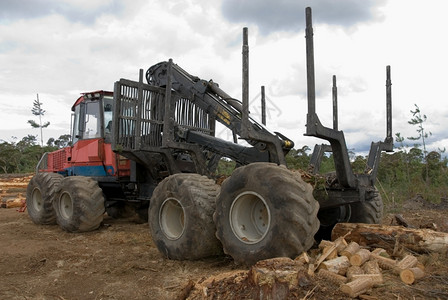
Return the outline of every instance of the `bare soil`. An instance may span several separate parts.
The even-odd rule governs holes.
[[[115,219],[105,216],[104,223],[99,230],[93,232],[78,234],[64,232],[56,225],[37,225],[32,222],[26,212],[18,212],[18,208],[0,208],[0,299],[169,299],[184,298],[194,283],[230,271],[247,270],[249,268],[235,265],[229,257],[218,257],[196,261],[176,261],[167,259],[158,251],[150,237],[148,224],[138,224],[132,219]],[[446,253],[418,255],[419,260],[425,265],[427,276],[412,286],[405,285],[395,276],[386,274],[386,283],[371,290],[369,299],[448,299],[448,259]],[[434,223],[439,231],[448,232],[448,208],[413,204],[411,199],[410,206],[400,212],[409,223],[417,227],[422,224]],[[329,283],[320,281],[316,278],[309,278],[290,297],[300,299],[345,299],[345,296]],[[239,289],[230,282],[215,292],[209,294],[209,299],[221,299],[234,298],[230,291]],[[383,223],[388,224],[394,223],[394,212],[386,215]],[[249,298],[255,297],[241,288],[239,296]]]

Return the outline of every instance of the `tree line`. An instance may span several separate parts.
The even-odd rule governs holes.
[[[424,149],[418,146],[406,148],[398,142],[394,154],[382,153],[377,180],[377,187],[383,195],[383,200],[391,202],[400,202],[420,194],[426,199],[437,202],[442,197],[448,197],[448,160],[443,150],[431,151],[426,154]],[[29,135],[17,142],[0,142],[0,173],[25,173],[34,172],[37,164],[44,153],[54,151],[70,145],[70,135],[61,135],[58,139],[50,138],[45,146],[38,145],[37,136]],[[307,145],[299,149],[293,149],[288,153],[286,160],[289,168],[307,170],[311,156],[310,149]],[[355,173],[363,173],[366,166],[367,156],[356,156],[354,152],[349,152],[352,159],[352,167]],[[222,175],[230,175],[235,167],[235,162],[223,159],[219,163],[217,174]],[[332,154],[323,157],[320,169],[321,175],[335,170]],[[397,133],[395,141],[400,141],[401,136]]]
[[[45,146],[39,145],[37,140],[37,136],[32,135],[28,135],[21,139],[20,141],[16,142],[14,137],[12,142],[9,142],[0,140],[0,173],[25,173],[34,172],[37,164],[42,156],[46,152],[51,152],[70,145],[70,135],[66,134],[67,135],[61,135],[58,139],[50,138]]]

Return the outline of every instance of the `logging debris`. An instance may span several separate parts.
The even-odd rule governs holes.
[[[182,299],[213,299],[217,297],[226,298],[281,299],[310,297],[306,295],[318,292],[319,286],[323,283],[333,286],[335,292],[344,297],[359,297],[363,299],[369,299],[369,294],[372,289],[386,285],[385,278],[396,278],[406,285],[411,285],[425,277],[425,271],[423,266],[415,255],[409,254],[399,257],[393,257],[386,249],[350,240],[351,235],[345,232],[342,237],[336,235],[334,241],[321,241],[317,248],[301,254],[294,259],[283,257],[264,260],[260,261],[248,270],[239,270],[225,274],[220,274],[197,282],[192,286],[190,281],[187,288],[191,292]],[[368,224],[353,224],[360,227],[365,226],[371,229]]]

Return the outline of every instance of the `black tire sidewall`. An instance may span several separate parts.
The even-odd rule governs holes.
[[[216,224],[218,237],[224,245],[224,251],[232,256],[237,262],[250,265],[261,259],[277,256],[292,256],[297,255],[302,251],[307,251],[312,245],[314,241],[313,237],[319,226],[319,222],[317,218],[318,204],[312,196],[312,187],[297,178],[295,174],[283,167],[268,163],[254,163],[238,169],[223,183],[217,202],[217,206],[214,218]],[[253,244],[242,242],[235,234],[229,224],[230,208],[234,200],[244,192],[254,192],[262,197],[270,212],[270,224],[265,236],[259,241]],[[288,239],[292,229],[290,225],[301,232],[302,237],[299,242],[303,245],[292,245]],[[294,203],[291,186],[300,189],[303,195],[311,199],[303,199],[301,204]],[[294,215],[299,213],[308,224],[303,227],[298,221],[298,217]],[[309,212],[297,211],[293,208],[300,208]],[[306,204],[307,200],[311,201],[308,208]],[[276,174],[271,176],[271,172]],[[307,225],[311,228],[306,229]],[[282,220],[291,220],[286,222]]]
[[[383,202],[381,196],[376,190],[374,194],[370,199],[366,199],[365,201],[357,203],[351,204],[351,217],[349,221],[351,223],[359,223],[376,224],[380,224],[382,220],[383,214]]]
[[[209,199],[212,203],[200,202],[198,198],[202,198],[199,194],[204,192],[201,188],[200,184],[211,180],[203,176],[196,174],[175,174],[163,180],[156,188],[150,202],[150,206],[148,211],[150,232],[154,242],[161,253],[167,257],[172,259],[183,260],[194,260],[221,254],[222,250],[221,245],[214,235],[215,229],[212,216],[214,210],[214,199]],[[166,200],[171,198],[177,200],[184,210],[184,229],[181,235],[176,239],[171,239],[166,236],[161,227],[160,220],[160,213],[162,206]]]
[[[54,208],[56,215],[57,222],[62,229],[69,232],[83,232],[95,230],[101,225],[103,215],[105,211],[103,194],[96,181],[90,178],[81,176],[65,177],[61,183],[57,199],[54,202]],[[67,218],[61,215],[61,198],[64,193],[67,193],[71,198],[73,209],[72,215]]]
[[[53,173],[38,173],[32,177],[27,187],[26,198],[27,210],[29,215],[33,222],[37,224],[48,225],[56,224],[56,216],[54,212],[53,206],[53,202],[57,195],[60,183],[63,177],[59,174]],[[34,206],[33,193],[36,188],[40,191],[43,203],[41,210],[36,210]]]

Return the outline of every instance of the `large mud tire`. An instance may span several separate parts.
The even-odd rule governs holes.
[[[150,201],[150,206],[148,211],[150,232],[153,240],[160,252],[170,259],[183,260],[194,260],[222,254],[222,246],[215,236],[215,228],[212,217],[215,207],[215,201],[216,197],[219,192],[219,186],[212,180],[204,176],[196,174],[175,174],[168,177],[158,184],[154,192]]]
[[[382,220],[383,212],[383,202],[380,194],[377,191],[371,199],[367,199],[363,202],[356,203],[351,205],[351,216],[349,222],[352,223],[361,223],[376,224],[380,224]]]
[[[248,265],[252,265],[259,260],[275,257],[285,256],[292,258],[311,248],[314,242],[314,235],[319,227],[319,221],[317,215],[320,206],[313,196],[313,188],[303,181],[299,173],[294,173],[283,167],[270,163],[254,163],[237,169],[223,182],[220,193],[217,199],[214,219],[217,230],[216,234],[223,246],[225,253],[231,255],[236,262]]]
[[[38,173],[32,177],[27,187],[26,198],[26,202],[28,213],[32,221],[37,224],[47,225],[50,224],[56,224],[56,218],[53,207],[53,202],[57,195],[60,183],[64,179],[62,175],[55,173]]]
[[[103,193],[97,182],[92,178],[80,176],[65,177],[61,183],[58,196],[53,203],[57,222],[62,229],[69,232],[85,232],[97,229],[101,224],[105,210]]]

